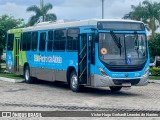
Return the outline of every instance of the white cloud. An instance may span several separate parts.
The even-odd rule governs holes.
[[[52,11],[56,13],[59,19],[67,18],[80,19],[100,18],[101,18],[101,0],[82,0],[78,1],[76,0],[65,0],[61,6],[55,6]],[[131,10],[131,5],[137,5],[141,0],[109,0],[105,0],[105,10],[104,8],[105,14],[105,18],[121,18],[127,13]]]
[[[58,19],[83,19],[96,18],[100,17],[97,13],[97,11],[99,11],[97,6],[97,8],[89,7],[91,8],[83,7],[85,8],[79,7],[56,7],[52,10],[56,15],[57,13]]]
[[[14,3],[5,3],[7,4],[0,5],[0,15],[7,14],[13,16],[17,18],[24,18],[26,22],[27,20],[28,22],[28,19],[31,15],[31,13],[26,13],[26,10],[27,6],[23,5],[18,5]]]
[[[137,5],[143,0],[122,0],[124,1],[120,0],[115,1],[113,4],[112,4],[109,6],[105,8],[105,18],[121,18],[130,11],[131,11],[131,5]],[[106,2],[109,0],[106,0],[105,4],[106,6],[107,3]]]

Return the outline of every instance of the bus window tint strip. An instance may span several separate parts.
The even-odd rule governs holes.
[[[13,49],[14,38],[14,34],[8,34],[8,38],[7,49],[8,51],[12,51]]]

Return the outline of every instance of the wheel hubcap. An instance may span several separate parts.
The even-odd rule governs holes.
[[[29,70],[26,70],[25,75],[26,80],[30,79],[29,78]]]
[[[72,84],[73,88],[76,88],[78,83],[77,75],[73,75],[72,78]]]

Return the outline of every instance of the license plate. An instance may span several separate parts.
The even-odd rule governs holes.
[[[131,83],[122,83],[122,86],[126,87],[131,86]]]

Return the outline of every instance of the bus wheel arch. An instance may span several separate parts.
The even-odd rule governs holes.
[[[68,84],[70,87],[70,88],[73,92],[77,92],[80,91],[80,86],[78,80],[78,75],[76,71],[75,67],[71,66],[69,66],[67,70],[67,80]]]
[[[70,78],[70,89],[74,92],[79,92],[80,91],[80,87],[78,79],[78,75],[76,71],[74,69],[71,73]]]
[[[77,70],[72,66],[69,66],[67,70],[67,83],[70,84],[70,77],[72,72]]]

